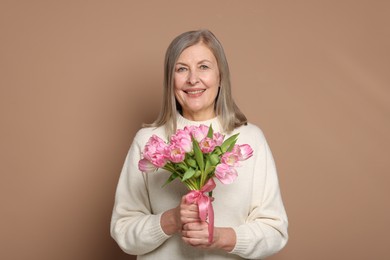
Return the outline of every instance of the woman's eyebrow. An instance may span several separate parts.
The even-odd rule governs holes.
[[[213,63],[211,61],[207,59],[204,59],[200,61],[199,60],[198,64],[201,63],[208,62],[209,63]]]
[[[206,62],[211,63],[213,63],[211,61],[207,59],[202,59],[204,60],[200,60],[200,61],[196,63],[198,64]],[[179,62],[181,61],[175,63],[177,64],[174,65],[182,65],[189,66],[184,62]]]

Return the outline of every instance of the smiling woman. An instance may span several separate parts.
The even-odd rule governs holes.
[[[234,102],[231,92],[230,73],[228,63],[222,45],[212,32],[208,30],[201,30],[186,32],[180,35],[173,40],[166,51],[164,67],[164,90],[162,108],[159,115],[153,124],[147,125],[156,127],[165,126],[168,135],[175,133],[177,126],[177,111],[181,116],[184,113],[182,105],[178,100],[176,89],[180,86],[179,81],[181,72],[188,76],[181,80],[187,80],[187,87],[190,88],[191,82],[197,84],[196,80],[200,80],[198,71],[204,71],[208,72],[213,71],[219,75],[213,80],[218,80],[218,89],[217,94],[214,100],[214,116],[218,116],[225,131],[230,132],[242,125],[246,124],[247,119]],[[189,66],[194,66],[197,62],[199,66],[196,70]],[[196,89],[200,92],[204,89]],[[203,58],[197,54],[205,56]],[[195,87],[191,89],[194,91]],[[202,116],[204,118],[209,116]]]
[[[229,68],[222,46],[215,36],[208,30],[184,32],[173,40],[166,52],[164,72],[164,93],[161,112],[154,123],[143,128],[136,135],[125,162],[117,188],[115,203],[111,223],[111,234],[121,248],[127,253],[137,255],[139,259],[258,259],[276,253],[284,247],[288,238],[287,230],[288,222],[280,193],[276,169],[271,152],[261,130],[256,126],[249,123],[232,99]],[[187,189],[175,177],[169,181],[169,187],[164,187],[168,173],[166,169],[158,168],[156,173],[150,173],[144,163],[138,168],[138,162],[143,160],[143,156],[154,155],[157,149],[159,161],[165,162],[169,155],[165,148],[169,141],[180,139],[180,144],[183,136],[187,136],[186,141],[191,144],[197,135],[189,130],[211,126],[220,137],[232,140],[240,133],[240,143],[244,143],[253,148],[253,157],[241,167],[234,170],[235,182],[227,186],[221,181],[211,189],[215,195],[213,216],[205,220],[201,203],[186,200]],[[234,143],[228,146],[232,161],[245,156],[245,148]],[[200,162],[191,173],[202,172],[204,163],[210,165],[209,154],[202,155],[194,152],[196,148],[188,153],[198,154],[196,161]],[[211,176],[231,174],[233,165],[226,164],[225,167],[209,168]],[[206,131],[200,144],[214,133]],[[151,139],[160,141],[155,145],[151,145]],[[172,177],[179,174],[173,167]],[[206,192],[202,188],[196,191],[201,194]],[[216,159],[215,166],[224,159]],[[190,155],[180,158],[188,160]],[[218,148],[222,150],[223,144]]]
[[[218,65],[216,59],[213,54],[207,46],[201,42],[197,44],[189,47],[183,51],[178,60],[175,67],[174,83],[176,100],[180,104],[182,111],[184,117],[194,121],[201,121],[216,117],[214,112],[215,102],[219,89],[220,79]]]

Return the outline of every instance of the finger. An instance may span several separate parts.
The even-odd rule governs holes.
[[[200,248],[207,248],[211,245],[210,244],[207,237],[207,239],[201,238],[196,238],[182,237],[182,240],[186,243],[192,246]]]
[[[199,211],[199,208],[197,204],[190,204],[188,207],[189,210],[197,212]]]
[[[197,204],[195,202],[189,203],[187,202],[186,195],[184,195],[183,197],[182,195],[181,202],[183,204],[188,205]]]
[[[199,215],[198,212],[189,210],[187,209],[180,209],[180,216],[186,218],[199,219]]]
[[[180,204],[180,208],[184,210],[185,209],[190,211],[194,211],[198,212],[199,210],[199,208],[197,204]]]
[[[199,219],[199,213],[197,207],[198,206],[191,207],[187,206],[185,207],[181,207],[180,210],[180,216],[185,217],[183,218]]]
[[[203,223],[195,222],[191,222],[193,223],[189,223],[182,226],[182,236],[190,238],[195,238],[208,239],[209,235],[208,225]]]

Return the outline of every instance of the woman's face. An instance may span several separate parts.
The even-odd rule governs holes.
[[[185,49],[179,57],[175,65],[174,80],[174,84],[175,96],[182,108],[183,116],[188,119],[196,121],[201,121],[210,119],[215,117],[214,105],[218,92],[220,81],[220,75],[216,58],[208,47],[202,43],[198,43]]]

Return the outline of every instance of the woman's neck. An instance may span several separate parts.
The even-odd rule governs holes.
[[[216,115],[214,111],[207,113],[194,113],[183,111],[182,116],[187,119],[191,121],[205,121],[210,120],[216,117]]]

